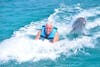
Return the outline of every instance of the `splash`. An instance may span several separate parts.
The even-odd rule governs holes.
[[[33,61],[37,61],[43,59],[49,59],[54,60],[58,57],[60,57],[60,54],[62,53],[66,54],[65,53],[67,54],[65,55],[70,54],[70,50],[73,50],[74,54],[75,52],[75,51],[81,48],[86,47],[93,47],[93,45],[91,45],[91,38],[87,37],[84,37],[80,39],[81,38],[72,41],[65,39],[53,44],[51,43],[47,40],[42,41],[40,40],[34,40],[24,36],[25,37],[13,37],[9,39],[3,41],[0,45],[0,55],[1,53],[0,58],[0,60],[4,61],[13,60],[17,60],[19,62],[23,62],[32,60]]]
[[[31,22],[31,24],[27,25],[26,26],[21,28],[17,31],[15,31],[11,38],[5,40],[0,43],[0,61],[6,61],[4,62],[11,60],[16,60],[18,62],[35,61],[43,60],[48,59],[54,60],[59,57],[60,57],[62,53],[63,54],[67,56],[70,55],[75,54],[77,53],[79,49],[86,47],[90,48],[94,48],[94,44],[93,41],[94,37],[99,37],[99,34],[98,35],[98,36],[81,36],[78,38],[72,39],[74,40],[70,40],[65,36],[71,31],[72,27],[71,27],[74,20],[78,17],[83,16],[87,18],[89,17],[96,16],[100,13],[97,8],[86,10],[85,10],[81,8],[78,8],[81,6],[77,5],[79,6],[75,8],[73,7],[62,7],[62,6],[59,8],[54,10],[56,11],[47,18],[49,19],[45,19],[40,21],[35,22]],[[34,38],[36,35],[39,29],[41,29],[41,26],[45,24],[48,21],[46,20],[50,20],[53,21],[55,26],[58,28],[59,36],[62,37],[63,37],[63,39],[55,43],[51,43],[47,40],[42,41],[40,40],[34,40]],[[98,18],[91,22],[88,22],[86,25],[86,29],[90,30],[90,29],[100,25],[99,20],[100,22],[100,18]],[[96,10],[96,12],[90,12],[93,11]],[[96,32],[98,33],[100,32]]]

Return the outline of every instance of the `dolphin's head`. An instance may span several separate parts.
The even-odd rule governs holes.
[[[82,33],[85,27],[86,21],[86,19],[82,17],[80,17],[76,19],[72,26],[72,31],[70,32],[78,33]]]
[[[86,24],[86,19],[82,17],[78,17],[80,18],[77,18],[75,22],[79,22],[83,24]]]
[[[72,27],[72,29],[71,32],[66,36],[71,40],[85,34],[85,29],[86,19],[83,17],[79,17],[73,22]]]

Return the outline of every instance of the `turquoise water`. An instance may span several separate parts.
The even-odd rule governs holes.
[[[0,0],[0,67],[99,67],[100,65],[100,20],[100,4],[99,6],[100,1],[98,0],[87,0],[81,1],[83,0],[79,0],[73,1],[75,0],[41,0]],[[43,25],[48,21],[46,20],[50,20],[54,21],[54,25],[58,28],[58,33],[59,31],[60,38],[64,38],[62,40],[54,44],[52,44],[47,41],[38,41],[34,40],[34,36],[35,36],[38,30]],[[74,20],[78,17],[80,17],[80,16],[84,17],[87,19],[86,28],[87,32],[91,35],[89,36],[83,36],[75,38],[72,40],[71,40],[67,37],[66,36],[72,28],[71,27]]]

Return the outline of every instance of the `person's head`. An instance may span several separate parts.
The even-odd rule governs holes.
[[[46,22],[46,34],[48,35],[52,32],[53,26],[52,22],[48,22],[47,24]]]

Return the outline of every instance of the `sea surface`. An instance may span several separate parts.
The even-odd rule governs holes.
[[[100,67],[100,0],[0,0],[0,67]],[[42,26],[48,22],[48,20],[53,22],[53,25],[58,28],[58,31],[60,40],[57,42],[52,44],[47,40],[41,41],[43,40],[34,40],[35,37],[37,33]],[[67,37],[72,29],[72,25],[74,22],[78,17],[82,17],[86,18],[87,22],[86,23],[85,29],[87,33],[86,34],[88,35],[81,35],[78,37],[71,36],[73,37],[73,38]]]

